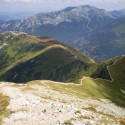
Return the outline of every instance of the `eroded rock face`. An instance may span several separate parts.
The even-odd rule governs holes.
[[[3,83],[3,81],[0,85],[0,93],[2,93],[5,95],[9,96],[10,100],[7,109],[10,110],[10,115],[7,117],[3,118],[3,125],[8,125],[12,124],[17,125],[65,125],[71,124],[76,125],[86,125],[103,124],[103,123],[111,125],[119,124],[120,123],[116,122],[119,118],[125,118],[125,109],[117,106],[108,100],[104,99],[102,100],[80,99],[73,96],[61,93],[54,90],[49,86],[45,84],[45,81],[41,81],[41,84],[31,84],[19,85],[12,83]]]

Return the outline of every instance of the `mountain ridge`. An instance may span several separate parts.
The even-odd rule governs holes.
[[[30,16],[32,17],[21,19],[23,20],[11,21],[7,22],[0,25],[0,31],[13,30],[27,32],[28,34],[37,35],[45,35],[53,37],[58,40],[64,42],[68,42],[68,41],[76,39],[82,37],[83,34],[87,32],[97,28],[106,24],[114,20],[115,16],[114,18],[111,13],[106,11],[102,9],[98,9],[98,8],[87,5],[86,6],[70,7],[59,11],[47,13],[41,13],[34,15],[36,16]]]
[[[85,55],[76,51],[76,50],[61,43],[49,37],[38,37],[29,35],[24,33],[14,32],[6,32],[0,34],[1,46],[0,52],[1,52],[0,56],[3,60],[0,62],[1,64],[1,69],[0,73],[1,77],[0,76],[1,80],[13,81],[18,82],[25,82],[30,81],[34,79],[52,79],[51,73],[55,78],[54,72],[59,68],[62,68],[61,70],[62,76],[60,73],[56,75],[60,75],[60,77],[56,77],[56,80],[60,79],[65,81],[66,79],[68,80],[73,77],[68,78],[69,73],[70,74],[74,74],[81,71],[81,66],[84,69],[88,67],[88,69],[91,64],[94,64],[95,66],[95,62],[91,59]],[[63,68],[65,66],[68,70],[66,73]],[[73,73],[69,71],[73,69]],[[28,74],[29,76],[29,81],[27,78]],[[33,73],[31,75],[30,71],[31,72]]]
[[[30,81],[36,79],[47,79],[57,81],[72,82],[78,82],[79,84],[79,79],[83,76],[88,76],[94,78],[100,78],[104,79],[111,80],[111,76],[107,68],[107,66],[109,66],[113,64],[113,63],[117,58],[112,59],[105,62],[96,63],[94,60],[83,54],[70,47],[67,46],[57,41],[50,37],[46,37],[32,36],[22,32],[5,32],[0,34],[1,44],[1,50],[0,48],[1,53],[0,57],[5,60],[1,61],[1,66],[0,79],[2,80],[6,80],[12,82],[25,82]],[[26,77],[29,76],[28,78]]]

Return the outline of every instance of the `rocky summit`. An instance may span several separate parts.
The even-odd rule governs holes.
[[[54,83],[55,84],[65,84],[63,83],[55,83],[51,81],[33,81],[35,82],[30,82],[27,84],[20,84],[0,82],[0,93],[4,95],[5,96],[1,96],[0,101],[2,99],[7,102],[6,109],[0,115],[3,119],[2,120],[3,125],[8,125],[12,124],[17,125],[66,125],[104,125],[102,124],[111,125],[119,125],[123,123],[125,119],[125,108],[122,108],[116,105],[109,100],[107,99],[90,99],[92,98],[86,99],[88,98],[81,99],[72,95],[67,94],[62,92],[56,91],[50,84]],[[69,87],[65,87],[66,90]]]

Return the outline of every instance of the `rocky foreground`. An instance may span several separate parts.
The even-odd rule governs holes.
[[[8,116],[5,116],[2,120],[2,124],[5,125],[120,125],[125,122],[125,108],[122,108],[116,105],[109,100],[105,99],[100,99],[96,100],[88,99],[83,100],[73,96],[62,93],[56,91],[46,84],[46,81],[41,81],[41,84],[24,84],[19,85],[12,83],[6,83],[2,82],[0,85],[0,93],[9,97],[9,104],[6,109],[10,112]]]

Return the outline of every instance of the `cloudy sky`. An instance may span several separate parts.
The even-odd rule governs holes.
[[[69,6],[73,6],[86,5],[88,4],[89,5],[95,6],[99,8],[102,8],[108,10],[121,9],[125,9],[125,0],[0,0],[0,12],[6,12],[4,13],[14,12],[18,12],[16,13],[21,12],[48,12],[57,10],[62,9]]]

